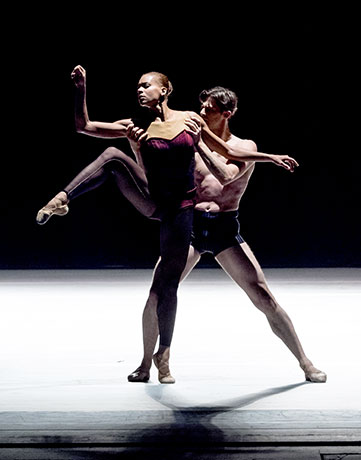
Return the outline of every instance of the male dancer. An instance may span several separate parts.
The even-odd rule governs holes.
[[[255,167],[255,163],[229,160],[208,148],[204,143],[200,141],[198,153],[196,153],[195,178],[197,189],[193,230],[193,240],[189,250],[187,264],[182,276],[182,280],[188,275],[200,259],[202,253],[211,252],[219,264],[228,274],[246,293],[257,308],[265,314],[272,330],[285,344],[295,356],[305,374],[306,380],[319,383],[326,382],[327,377],[325,373],[314,367],[306,355],[298,338],[290,318],[277,302],[267,284],[263,271],[248,245],[239,234],[238,207]],[[234,92],[221,87],[216,87],[209,90],[205,90],[199,95],[202,103],[200,115],[209,128],[231,148],[257,151],[256,144],[250,140],[243,140],[230,133],[229,121],[237,109],[237,98]],[[144,355],[141,364],[127,379],[131,382],[148,382],[152,358],[158,336],[157,303],[156,286],[158,282],[158,273],[156,267],[151,290],[143,314],[143,337]],[[142,130],[136,129],[134,140],[142,139]],[[194,117],[194,124],[203,123]]]

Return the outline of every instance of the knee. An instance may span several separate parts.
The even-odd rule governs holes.
[[[175,269],[176,270],[169,269],[165,272],[163,285],[166,287],[167,291],[172,292],[177,291],[178,287],[180,283],[181,275],[183,270]]]
[[[152,286],[149,293],[146,305],[146,309],[147,308],[151,309],[156,307],[158,303],[159,296],[159,292],[157,288],[154,286]]]
[[[156,314],[158,303],[159,297],[157,292],[153,290],[151,290],[148,297],[144,310],[143,314],[148,314],[153,313],[151,314]]]
[[[179,279],[165,278],[159,285],[155,287],[150,291],[150,295],[149,297],[154,300],[156,304],[159,300],[159,298],[171,297],[175,295],[176,295],[177,290],[179,285]]]
[[[248,294],[257,308],[263,312],[267,316],[274,316],[278,314],[279,306],[270,291],[265,281],[260,280],[255,282],[250,283],[248,290]]]
[[[118,160],[122,159],[127,156],[124,153],[118,149],[114,147],[108,147],[100,156],[102,160],[105,163],[114,160]]]
[[[177,292],[179,284],[179,279],[177,278],[169,277],[165,276],[157,285],[152,287],[150,293],[149,298],[152,299],[152,304],[160,305],[158,303],[168,302],[177,297]]]

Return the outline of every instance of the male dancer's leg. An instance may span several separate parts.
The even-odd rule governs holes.
[[[153,217],[156,210],[156,206],[150,198],[147,181],[144,171],[134,160],[119,150],[113,147],[109,147],[93,162],[85,168],[60,192],[44,207],[40,210],[37,216],[37,222],[40,224],[45,224],[53,214],[58,215],[65,215],[68,211],[68,205],[69,201],[85,193],[98,187],[110,178],[114,178],[120,191],[141,213],[147,217]]]
[[[216,256],[217,261],[223,269],[246,293],[257,308],[265,314],[273,332],[282,340],[298,360],[301,367],[305,373],[306,380],[314,382],[325,382],[327,377],[325,373],[315,368],[310,360],[306,356],[295,330],[291,320],[287,314],[276,301],[268,286],[263,272],[259,264],[247,243],[242,243],[241,245],[229,248],[223,251]]]

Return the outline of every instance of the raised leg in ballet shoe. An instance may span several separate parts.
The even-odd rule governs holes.
[[[142,213],[146,217],[159,220],[157,207],[150,197],[149,193],[147,180],[143,169],[130,157],[114,147],[109,147],[93,162],[86,167],[59,193],[43,208],[39,211],[36,219],[37,223],[41,225],[46,223],[52,215],[65,215],[68,211],[68,202],[85,193],[95,189],[108,180],[114,180],[119,190],[125,198],[134,205],[136,209]]]
[[[36,220],[39,225],[43,225],[49,220],[52,215],[64,216],[68,213],[69,209],[67,205],[69,201],[65,191],[60,192],[51,200],[39,211],[37,215]]]
[[[175,384],[175,378],[171,375],[169,367],[169,363],[170,347],[160,347],[158,351],[153,357],[153,361],[158,370],[158,379],[160,383],[165,384]]]

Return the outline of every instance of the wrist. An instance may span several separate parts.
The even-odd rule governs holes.
[[[75,84],[75,87],[76,91],[79,95],[84,94],[85,94],[85,90],[86,86],[85,83],[81,84],[77,83],[79,84]]]

